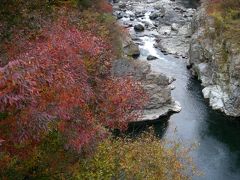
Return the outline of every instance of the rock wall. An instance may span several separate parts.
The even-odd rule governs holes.
[[[192,30],[192,37],[190,45],[189,54],[190,57],[189,64],[193,72],[201,81],[204,87],[203,91],[204,97],[209,99],[210,104],[213,108],[221,111],[230,116],[240,116],[240,53],[235,43],[231,40],[224,38],[224,36],[216,30],[215,26],[215,22],[214,18],[207,15],[205,5],[203,4],[198,10],[193,19],[191,28]]]

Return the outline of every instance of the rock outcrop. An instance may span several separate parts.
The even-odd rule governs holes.
[[[193,73],[198,76],[199,79],[204,87],[203,91],[204,97],[209,99],[210,104],[213,108],[221,111],[230,116],[240,116],[240,52],[235,43],[230,39],[225,38],[221,33],[218,33],[215,27],[215,19],[207,15],[205,8],[203,4],[196,14],[193,19],[192,26],[192,36],[189,53],[190,57],[189,64],[192,68]]]
[[[179,103],[174,101],[171,96],[171,86],[172,80],[165,75],[151,71],[150,65],[145,61],[141,61],[130,59],[120,59],[114,61],[112,68],[112,75],[118,77],[130,76],[137,80],[141,82],[142,86],[146,91],[149,97],[149,103],[144,107],[143,116],[137,121],[146,121],[159,119],[160,117],[165,116],[171,113],[178,112],[181,110]]]

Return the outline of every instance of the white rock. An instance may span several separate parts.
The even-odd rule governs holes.
[[[173,101],[171,104],[164,106],[158,109],[145,110],[142,117],[139,118],[138,121],[150,121],[158,119],[161,117],[165,116],[172,112],[172,113],[176,113],[181,111],[182,108],[181,107],[179,102],[177,101]]]
[[[209,86],[205,88],[201,91],[203,92],[204,98],[208,98],[209,99],[209,103],[212,108],[216,110],[218,109],[221,110],[224,108],[223,98],[224,94],[219,86]]]

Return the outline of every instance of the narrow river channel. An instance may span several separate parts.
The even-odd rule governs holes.
[[[145,44],[141,46],[142,58],[150,53],[160,58],[158,61],[151,61],[150,63],[153,70],[158,72],[162,72],[177,79],[174,83],[176,88],[172,91],[173,98],[181,103],[182,108],[181,112],[173,115],[167,120],[154,124],[157,131],[160,135],[169,139],[178,138],[185,144],[199,143],[198,147],[192,154],[196,163],[200,170],[204,172],[204,176],[195,179],[224,180],[233,179],[240,180],[240,128],[239,119],[230,118],[221,113],[212,110],[208,105],[201,92],[202,88],[199,81],[192,77],[186,67],[186,63],[182,60],[176,59],[170,56],[165,56],[151,45],[151,38],[147,37],[143,37]]]
[[[199,143],[199,146],[191,154],[197,166],[205,175],[198,177],[194,177],[194,179],[209,180],[240,180],[240,119],[227,117],[223,114],[212,110],[208,105],[201,92],[202,88],[199,81],[192,76],[186,67],[186,61],[182,59],[177,59],[170,55],[163,55],[160,51],[153,47],[154,41],[154,35],[144,35],[140,37],[143,43],[140,47],[141,51],[141,54],[138,60],[146,61],[146,57],[150,54],[159,58],[157,59],[159,60],[149,61],[153,70],[164,73],[177,79],[173,84],[176,88],[172,91],[173,98],[181,103],[182,108],[181,112],[173,115],[167,119],[160,119],[159,121],[152,124],[160,137],[171,139],[177,138],[181,140],[184,145],[188,145],[192,143]],[[131,129],[136,133],[144,130],[150,124],[142,124],[133,126]],[[184,6],[195,8],[197,5],[190,0],[181,1]],[[144,19],[151,23],[148,17],[147,11]]]

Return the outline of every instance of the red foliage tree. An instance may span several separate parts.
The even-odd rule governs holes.
[[[13,144],[21,142],[35,143],[40,141],[48,132],[54,128],[61,132],[66,139],[68,146],[80,152],[84,146],[90,147],[93,142],[96,142],[107,134],[106,127],[124,129],[128,122],[139,115],[136,110],[140,109],[143,105],[145,100],[143,91],[137,83],[130,79],[115,79],[109,76],[110,73],[109,68],[111,58],[110,54],[111,48],[107,42],[88,31],[80,31],[76,28],[68,23],[64,18],[49,27],[45,28],[40,36],[34,41],[25,43],[23,52],[16,57],[12,58],[6,66],[0,68],[0,112],[8,114],[6,119],[0,121],[0,128],[7,126],[9,131],[0,132],[0,143],[5,144],[6,150],[13,149]]]

